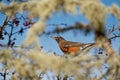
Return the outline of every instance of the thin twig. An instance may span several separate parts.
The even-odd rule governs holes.
[[[1,34],[2,33],[6,26],[5,26],[7,23],[9,19],[7,15],[2,26],[0,29]]]
[[[113,27],[107,34],[108,37],[111,33],[112,33],[120,28],[120,27],[118,27],[114,28],[114,25]]]
[[[114,36],[108,39],[111,39],[109,40],[120,37],[120,35],[116,35]]]

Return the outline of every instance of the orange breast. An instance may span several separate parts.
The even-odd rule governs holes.
[[[79,47],[69,47],[67,48],[61,47],[61,49],[63,52],[70,53],[77,53],[79,51]]]
[[[78,54],[79,50],[80,50],[79,46],[67,46],[66,48],[64,44],[68,45],[70,45],[65,43],[67,42],[60,42],[59,45],[60,49],[65,53],[71,54],[74,55]]]
[[[77,53],[79,51],[79,47],[69,47],[68,52],[73,53]]]

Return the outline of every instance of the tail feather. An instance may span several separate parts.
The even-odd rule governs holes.
[[[82,51],[81,49],[79,53],[82,54],[80,53],[85,54],[91,49],[95,46],[95,43],[90,43],[92,44],[87,44],[83,47]]]

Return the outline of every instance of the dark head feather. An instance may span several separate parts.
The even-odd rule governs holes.
[[[64,38],[60,36],[55,36],[57,37],[51,37],[54,39],[59,43],[61,40],[66,40]]]

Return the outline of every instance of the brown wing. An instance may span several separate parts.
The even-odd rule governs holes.
[[[68,47],[79,47],[77,46],[81,47],[85,47],[95,44],[93,43],[89,43],[85,44],[77,42],[73,42],[67,41],[69,42],[64,42],[63,46],[67,48]]]

